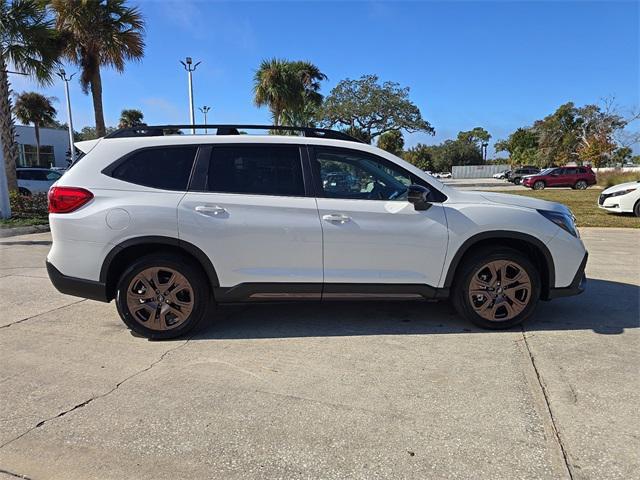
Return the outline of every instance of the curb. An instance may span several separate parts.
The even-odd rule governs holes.
[[[0,238],[3,238],[15,236],[28,234],[48,232],[51,230],[48,224],[46,225],[38,225],[21,227],[5,228],[0,228]]]

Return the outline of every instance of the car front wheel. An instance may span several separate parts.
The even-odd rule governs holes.
[[[544,181],[536,181],[533,186],[533,189],[536,190],[541,190],[545,188],[545,184]]]
[[[540,296],[541,284],[538,271],[528,258],[516,250],[504,248],[499,250],[491,249],[481,249],[465,261],[456,279],[452,298],[454,306],[458,313],[466,319],[483,328],[494,329],[506,329],[520,323],[532,314]]]
[[[634,207],[634,211],[633,209],[634,214],[636,217],[640,217],[640,200],[638,201],[637,201]]]
[[[126,325],[135,332],[149,339],[167,339],[184,335],[199,326],[206,316],[211,298],[206,277],[199,268],[188,259],[169,254],[165,255],[156,254],[143,257],[134,262],[121,276],[117,286],[116,304],[118,312]]]

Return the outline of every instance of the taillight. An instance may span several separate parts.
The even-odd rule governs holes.
[[[55,186],[50,188],[48,195],[48,209],[49,213],[68,213],[73,212],[88,202],[93,198],[93,194],[86,189],[73,187],[57,187]]]

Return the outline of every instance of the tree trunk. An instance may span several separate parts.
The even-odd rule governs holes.
[[[40,158],[40,139],[39,124],[38,122],[34,122],[34,130],[36,145],[36,162],[38,167],[42,166],[41,165]]]
[[[97,66],[95,72],[92,77],[90,82],[92,98],[94,107],[94,111],[96,128],[96,133],[98,137],[102,137],[106,135],[106,130],[104,118],[102,99],[102,85],[99,65]]]
[[[16,166],[18,158],[18,151],[15,136],[10,95],[11,94],[10,87],[5,59],[0,54],[0,141],[2,148],[2,152],[5,164],[5,172],[9,191],[18,191],[16,172]]]

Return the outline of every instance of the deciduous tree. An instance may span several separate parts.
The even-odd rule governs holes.
[[[325,125],[332,128],[337,126],[341,128],[364,132],[365,136],[372,140],[386,132],[403,130],[409,132],[422,131],[431,134],[435,133],[433,127],[423,118],[419,109],[409,98],[409,87],[402,87],[397,83],[388,81],[380,84],[377,75],[365,75],[356,80],[348,79],[340,81],[327,97],[323,105],[322,118]]]

